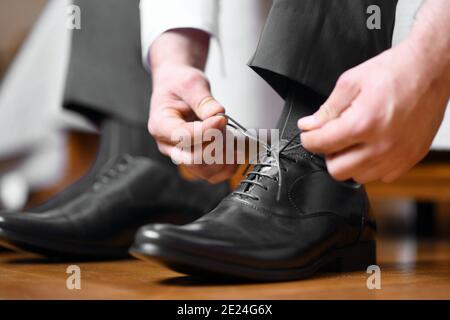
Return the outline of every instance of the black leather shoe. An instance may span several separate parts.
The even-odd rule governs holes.
[[[115,119],[105,118],[98,121],[100,141],[95,160],[90,169],[83,177],[47,201],[39,205],[32,208],[32,212],[46,212],[59,207],[65,204],[89,190],[97,176],[109,168],[112,162],[119,156],[123,154],[128,154],[132,156],[140,156],[153,159],[160,163],[170,165],[170,159],[162,156],[159,152],[155,143],[150,137],[146,128],[128,124]]]
[[[364,269],[375,263],[374,223],[369,217],[369,205],[364,187],[356,184],[338,182],[331,178],[322,159],[287,141],[282,141],[284,146],[279,152],[271,150],[262,165],[256,165],[237,189],[223,200],[214,210],[192,223],[182,226],[173,226],[165,224],[148,225],[140,229],[130,252],[136,258],[156,260],[179,272],[196,275],[214,274],[258,280],[274,281],[304,278],[323,268],[340,271]]]
[[[0,213],[0,244],[13,249],[35,252],[53,257],[91,257],[98,258],[109,257],[113,258],[126,256],[138,228],[151,222],[186,223],[194,220],[215,206],[228,192],[225,184],[214,186],[204,182],[188,182],[180,177],[176,168],[164,165],[146,158],[125,155],[119,157],[98,176],[87,190],[63,205],[54,207],[48,211],[36,213]]]

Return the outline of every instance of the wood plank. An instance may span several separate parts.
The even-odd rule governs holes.
[[[27,36],[48,0],[2,0],[0,3],[0,77],[2,76],[18,51],[23,41]]]
[[[382,277],[380,290],[368,290],[366,284],[368,274],[361,272],[338,274],[330,273],[318,275],[308,280],[268,284],[250,283],[245,284],[204,281],[178,274],[156,264],[143,262],[136,260],[127,260],[112,262],[75,262],[53,263],[28,254],[6,253],[0,254],[0,299],[7,299],[450,299],[450,241],[416,243],[412,241],[380,241],[378,254]],[[71,264],[78,264],[81,269],[81,290],[70,291],[66,287],[66,268]]]
[[[368,192],[371,198],[375,199],[390,198],[414,198],[418,200],[431,201],[445,201],[450,199],[450,164],[446,163],[431,163],[429,164],[420,164],[414,168],[404,176],[392,183],[386,184],[388,183],[377,182],[371,183],[366,186]]]

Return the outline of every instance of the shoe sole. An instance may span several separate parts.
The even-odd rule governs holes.
[[[59,239],[52,239],[32,238],[0,227],[0,246],[18,252],[32,253],[54,258],[66,258],[89,259],[95,260],[105,258],[125,258],[129,256],[125,249],[107,249],[99,247],[82,245],[68,242],[63,242]]]
[[[283,281],[303,279],[311,276],[320,270],[331,272],[346,272],[366,270],[368,266],[376,264],[376,241],[361,242],[331,251],[321,257],[308,265],[297,268],[287,269],[262,269],[239,265],[216,260],[185,252],[157,244],[152,244],[148,243],[140,245],[134,245],[130,250],[130,254],[139,259],[146,261],[155,261],[166,266],[171,269],[180,273],[196,276],[237,278],[261,281]]]

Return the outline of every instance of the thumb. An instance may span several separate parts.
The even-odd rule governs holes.
[[[225,109],[212,95],[210,86],[208,80],[202,72],[192,73],[190,80],[187,85],[181,86],[176,93],[188,104],[197,117],[201,120],[205,120],[220,113],[225,113]]]
[[[200,119],[204,120],[209,118],[218,114],[225,113],[225,109],[210,93],[205,91],[203,95],[200,93],[197,100],[199,102],[192,105],[193,110]]]
[[[317,112],[310,116],[302,118],[298,121],[298,126],[301,131],[308,131],[320,128],[328,122],[339,117],[344,110],[348,108],[359,93],[359,86],[357,82],[345,73],[338,81],[333,91],[325,103],[321,106]]]

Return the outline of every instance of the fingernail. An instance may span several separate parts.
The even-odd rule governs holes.
[[[227,119],[222,116],[215,116],[211,117],[204,121],[207,123],[207,127],[211,126],[212,127],[221,127],[219,128],[226,126],[227,123]]]
[[[301,129],[307,129],[316,127],[320,124],[318,119],[313,115],[299,119],[301,120],[298,121],[298,127]]]

